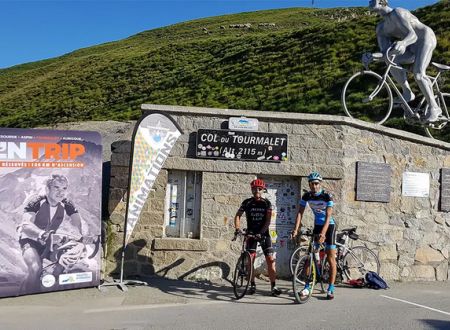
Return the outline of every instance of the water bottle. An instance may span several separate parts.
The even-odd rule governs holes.
[[[320,255],[319,251],[317,251],[313,254],[315,254],[315,258],[317,263],[320,264],[320,259],[321,261],[320,256]]]
[[[320,262],[322,262],[325,258],[326,254],[324,250],[321,250],[320,253]]]

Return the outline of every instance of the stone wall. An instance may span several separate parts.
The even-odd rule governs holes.
[[[342,126],[345,147],[345,176],[342,194],[341,217],[344,225],[358,225],[358,231],[364,240],[371,243],[373,247],[379,250],[379,254],[382,264],[382,273],[387,279],[404,280],[447,280],[449,272],[448,248],[450,244],[450,218],[448,213],[440,212],[438,203],[440,196],[440,168],[450,167],[450,154],[446,148],[435,147],[402,139],[394,136]],[[372,203],[355,201],[355,161],[364,161],[390,164],[392,170],[391,203]],[[402,175],[404,171],[431,173],[430,198],[422,198],[402,196]]]
[[[156,275],[181,278],[212,279],[229,276],[240,248],[239,243],[231,242],[233,217],[242,200],[249,197],[248,183],[256,176],[278,175],[291,178],[302,188],[306,188],[305,176],[312,170],[318,170],[325,179],[325,187],[334,193],[336,200],[335,215],[341,228],[356,225],[363,240],[378,252],[382,263],[382,275],[388,279],[403,280],[448,280],[448,248],[450,240],[450,214],[438,211],[440,168],[450,166],[450,145],[409,133],[360,122],[344,117],[266,112],[143,105],[143,110],[158,110],[167,113],[179,124],[183,132],[166,162],[148,199],[140,220],[135,229],[127,250],[125,270],[126,275]],[[198,129],[215,129],[226,128],[226,121],[231,116],[244,116],[259,119],[259,131],[288,134],[288,162],[270,163],[199,159],[195,158],[195,134]],[[201,239],[165,238],[163,226],[164,200],[168,171],[173,169],[202,171]],[[130,141],[118,141],[112,145],[111,188],[109,206],[111,228],[115,238],[109,241],[107,271],[118,272],[116,268],[122,237],[130,146]],[[391,203],[355,202],[356,161],[377,162],[391,164],[392,170]],[[431,198],[414,198],[401,196],[401,179],[403,171],[431,172]],[[309,213],[306,221],[311,223],[312,219]]]

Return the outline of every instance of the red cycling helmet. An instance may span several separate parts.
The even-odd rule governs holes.
[[[251,184],[250,183],[252,189],[255,188],[259,188],[266,189],[266,185],[264,181],[260,179],[256,179],[252,181]]]

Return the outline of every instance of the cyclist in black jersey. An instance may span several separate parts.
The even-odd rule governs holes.
[[[22,249],[22,253],[24,261],[28,268],[28,274],[25,280],[23,288],[24,293],[29,293],[39,291],[40,287],[40,283],[39,278],[42,271],[42,258],[49,258],[45,254],[47,240],[52,233],[56,232],[67,216],[71,223],[79,232],[80,238],[82,233],[81,224],[81,218],[76,208],[71,201],[66,198],[68,185],[68,181],[66,177],[62,175],[53,175],[46,181],[46,194],[33,196],[26,201],[23,215],[22,222],[17,228],[19,235],[19,243]]]
[[[272,212],[272,207],[270,201],[262,197],[262,193],[266,188],[264,181],[260,179],[256,179],[251,182],[251,188],[253,196],[254,197],[244,200],[236,214],[234,221],[236,232],[240,232],[240,222],[241,216],[245,213],[246,217],[248,234],[256,235],[256,238],[248,238],[246,248],[250,253],[252,257],[252,263],[255,260],[257,245],[259,243],[264,253],[267,264],[269,276],[271,283],[271,292],[275,297],[282,293],[276,286],[276,279],[275,260],[273,256],[273,250],[272,243],[268,228],[270,224]],[[254,273],[251,281],[250,294],[254,294],[256,291],[255,277]]]

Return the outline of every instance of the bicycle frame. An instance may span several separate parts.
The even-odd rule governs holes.
[[[318,247],[314,246],[316,245],[314,238],[314,236],[311,232],[311,234],[306,234],[304,235],[310,236],[308,247],[308,254],[312,260],[313,260],[316,271],[316,282],[322,279],[322,264],[321,259],[317,260],[316,255],[316,253],[321,252],[319,251],[324,250],[324,245],[320,243]]]
[[[389,53],[392,47],[390,47],[386,52],[386,56],[388,64],[386,69],[383,75],[380,83],[374,91],[370,95],[368,98],[368,101],[372,101],[375,96],[379,93],[383,85],[387,82],[390,88],[394,90],[397,95],[402,102],[403,108],[405,110],[412,116],[416,116],[417,114],[422,108],[426,102],[426,98],[423,96],[416,110],[413,110],[405,99],[393,80],[390,75],[391,68],[396,68],[405,71],[409,71],[394,62],[396,56],[394,55],[389,59]],[[439,70],[436,76],[426,76],[432,81],[432,88],[436,90],[436,94],[440,99],[441,103],[443,106],[443,113],[445,113],[448,118],[448,114],[446,105],[438,84],[438,79],[442,73]]]
[[[246,251],[246,244],[249,238],[254,238],[257,236],[250,234],[246,234],[248,233],[244,232],[236,235],[232,240],[233,241],[235,241],[239,235],[243,237],[241,247],[241,254]]]

